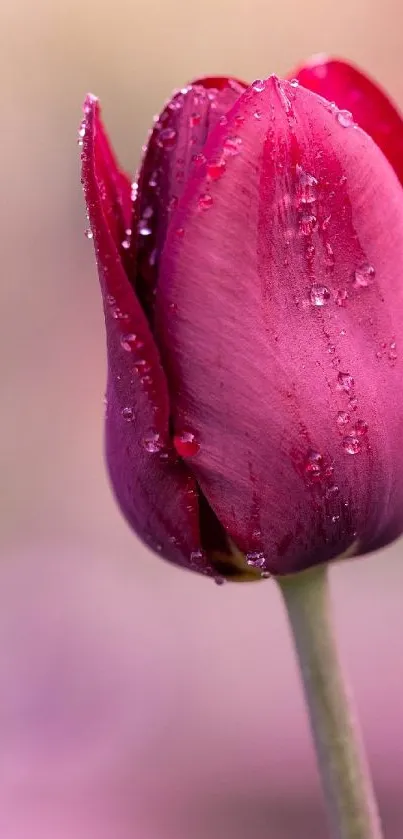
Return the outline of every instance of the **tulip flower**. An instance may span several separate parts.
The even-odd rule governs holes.
[[[402,455],[399,442],[403,426],[403,368],[399,353],[403,332],[403,193],[403,120],[380,88],[347,63],[322,59],[297,71],[295,80],[282,81],[273,76],[248,86],[227,78],[202,79],[175,93],[153,125],[136,181],[132,184],[117,164],[100,119],[98,100],[87,97],[81,135],[84,184],[104,303],[108,350],[106,433],[107,462],[116,497],[129,523],[148,546],[170,561],[209,575],[242,578],[287,574],[338,557],[349,550],[362,554],[388,543],[401,533],[403,517]]]
[[[247,86],[231,78],[204,78],[174,93],[153,125],[134,184],[120,171],[103,128],[96,99],[88,96],[80,136],[90,236],[94,241],[104,305],[108,351],[106,450],[111,482],[123,513],[144,543],[172,562],[216,578],[253,579],[274,575],[283,595],[295,641],[331,825],[336,839],[381,839],[381,829],[365,759],[359,745],[329,620],[326,562],[342,556],[364,554],[389,543],[403,531],[403,458],[400,440],[403,429],[403,369],[400,349],[403,336],[403,121],[398,111],[379,88],[351,65],[322,57],[299,69],[290,81],[271,76]]]

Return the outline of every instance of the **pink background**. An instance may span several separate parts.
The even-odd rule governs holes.
[[[205,73],[231,72],[245,80],[287,70],[312,52],[329,51],[359,61],[403,104],[402,15],[396,0],[347,0],[276,4],[261,0],[206,0],[202,5],[183,0],[116,0],[108,2],[4,0],[0,11],[1,159],[1,344],[0,675],[0,836],[5,839],[292,839],[325,839],[327,833],[297,675],[279,596],[273,584],[219,587],[168,566],[147,552],[127,529],[112,501],[102,461],[102,396],[105,374],[103,323],[92,249],[83,234],[86,223],[79,183],[79,151],[76,141],[82,98],[89,88],[102,98],[105,119],[123,164],[133,170],[152,116],[173,87]],[[401,543],[372,558],[335,568],[332,572],[339,644],[354,687],[389,839],[403,836],[403,565]]]

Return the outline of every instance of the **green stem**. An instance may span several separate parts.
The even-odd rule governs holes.
[[[330,616],[328,565],[322,565],[313,569],[293,575],[276,578],[283,596],[293,636],[306,698],[319,769],[324,791],[330,824],[333,831],[334,839],[382,839],[382,832],[373,789],[344,677],[341,671]]]

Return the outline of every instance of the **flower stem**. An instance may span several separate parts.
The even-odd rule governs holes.
[[[309,713],[311,726],[333,839],[382,839],[382,831],[373,789],[361,740],[352,709],[349,695],[339,662],[330,614],[328,566],[322,565],[304,572],[276,579],[282,593],[292,631]]]

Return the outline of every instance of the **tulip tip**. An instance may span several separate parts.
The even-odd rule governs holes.
[[[84,114],[87,115],[93,112],[99,104],[99,100],[97,96],[91,93],[87,93],[84,101],[83,108]]]

